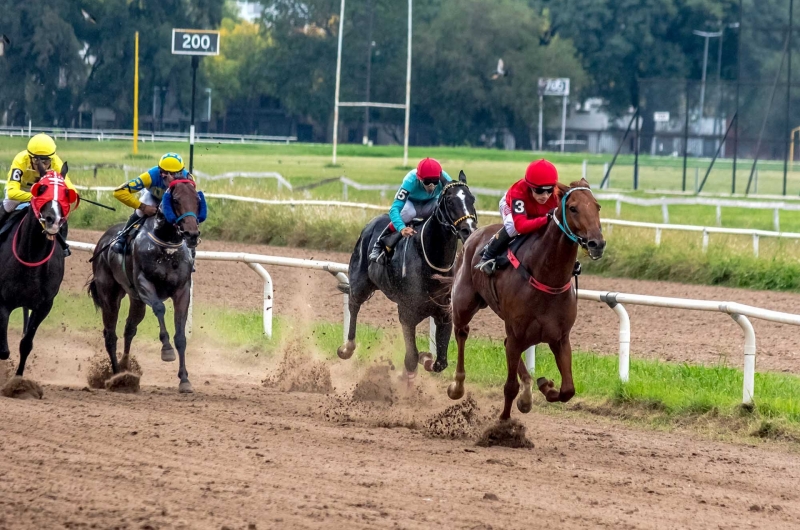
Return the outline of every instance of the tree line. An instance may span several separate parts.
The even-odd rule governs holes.
[[[117,116],[117,126],[130,128],[133,109],[133,33],[140,32],[140,114],[149,114],[155,97],[163,99],[152,87],[165,87],[176,107],[188,114],[191,86],[190,60],[169,52],[172,27],[220,29],[221,55],[203,59],[198,84],[212,89],[212,123],[256,132],[258,109],[271,108],[310,128],[313,140],[326,140],[331,132],[340,0],[262,0],[263,16],[253,24],[239,18],[235,2],[217,0],[0,0],[0,77],[0,112],[5,123],[77,126],[81,108],[110,107]],[[641,78],[701,78],[704,42],[692,30],[716,31],[725,27],[720,73],[723,79],[735,79],[739,65],[738,40],[739,0],[415,0],[413,17],[412,120],[416,144],[481,145],[492,131],[508,130],[528,148],[538,120],[537,80],[541,77],[570,77],[574,103],[586,97],[600,97],[611,114],[621,115],[641,101]],[[407,3],[396,0],[348,0],[345,18],[341,94],[342,101],[404,102]],[[780,53],[785,41],[788,0],[749,0],[744,2],[751,31],[745,35],[742,58],[748,78],[771,79],[780,65]],[[374,109],[367,115],[373,123],[402,124],[402,110]],[[367,117],[363,110],[347,109],[341,111],[344,122],[360,125]],[[711,48],[709,78],[716,73],[716,48]]]

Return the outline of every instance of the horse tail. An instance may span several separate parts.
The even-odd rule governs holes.
[[[87,290],[93,301],[95,308],[98,309],[100,308],[100,304],[99,295],[97,289],[96,282],[92,276],[88,282],[88,288]]]

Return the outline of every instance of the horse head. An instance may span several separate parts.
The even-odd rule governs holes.
[[[205,219],[207,210],[204,196],[202,192],[196,190],[195,182],[191,178],[175,179],[169,186],[168,190],[163,196],[161,206],[161,212],[166,222],[172,224],[190,248],[196,247],[200,240],[200,233],[199,226]]]
[[[54,170],[46,170],[42,163],[36,162],[36,168],[40,175],[39,180],[31,187],[31,210],[38,219],[49,238],[54,237],[66,222],[70,212],[70,205],[77,200],[77,194],[72,190],[66,187],[65,178],[68,172],[68,164],[64,163],[60,174]]]
[[[568,238],[585,248],[593,260],[600,259],[603,255],[606,244],[602,232],[599,212],[601,207],[590,190],[589,184],[584,178],[579,181],[572,182],[569,187],[559,183],[560,204],[554,215],[555,219]]]
[[[463,243],[477,228],[477,216],[475,208],[475,197],[470,193],[465,173],[461,170],[457,181],[447,181],[442,178],[443,190],[439,200],[437,211],[443,218],[439,219],[445,226],[449,226],[453,232],[457,234]]]

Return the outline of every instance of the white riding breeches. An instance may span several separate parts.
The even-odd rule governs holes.
[[[506,231],[511,238],[515,237],[519,234],[515,228],[511,209],[508,205],[506,201],[506,195],[504,194],[499,202],[499,208],[502,218],[504,227]]]

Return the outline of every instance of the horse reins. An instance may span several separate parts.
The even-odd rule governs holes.
[[[20,229],[27,219],[27,214],[25,217],[18,225],[12,240],[12,254],[18,262],[24,266],[32,268],[40,266],[48,262],[53,256],[56,244],[55,240],[52,241],[50,253],[43,260],[34,263],[25,261],[20,258],[17,249],[18,236]]]
[[[466,183],[459,181],[452,181],[442,188],[442,194],[439,199],[434,217],[442,224],[449,227],[453,235],[458,233],[457,225],[466,220],[471,218],[477,222],[477,215],[468,213],[454,221],[449,218],[446,208],[442,208],[442,203],[444,200],[444,192],[454,187],[462,186],[468,188]],[[446,268],[441,268],[433,265],[427,255],[424,239],[424,230],[431,218],[429,217],[422,226],[420,237],[423,254],[426,263],[433,269],[439,272],[449,272],[455,264],[455,256],[452,264]]]

